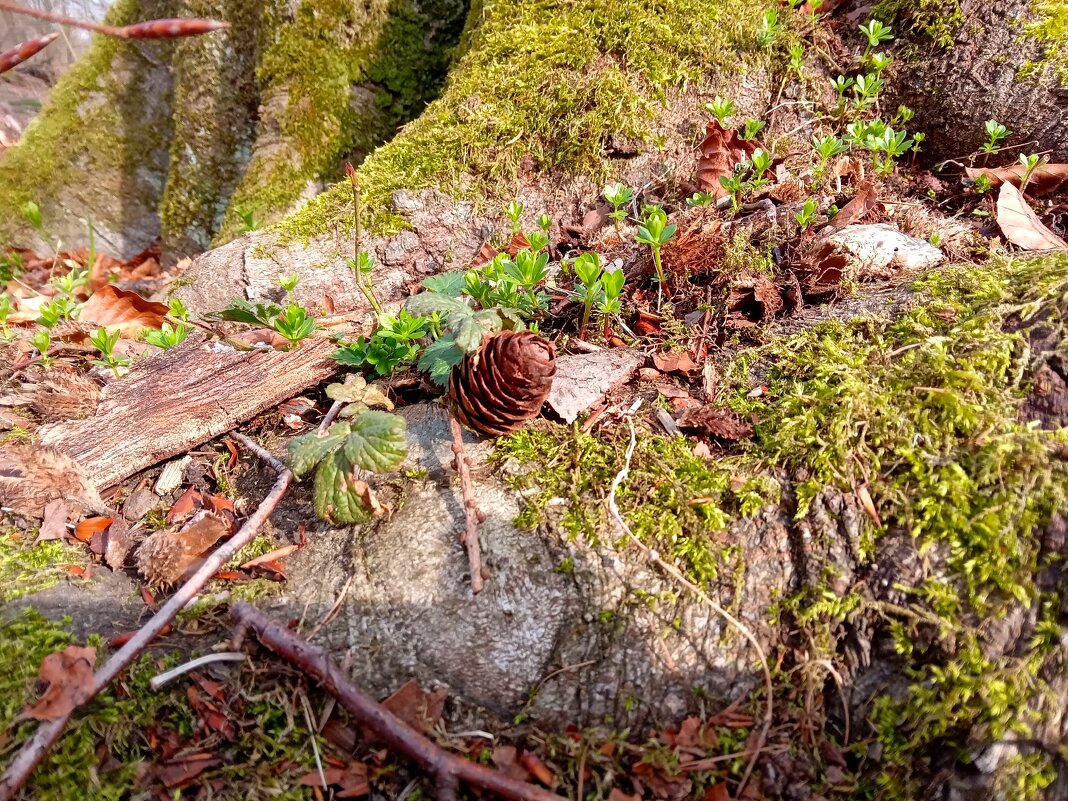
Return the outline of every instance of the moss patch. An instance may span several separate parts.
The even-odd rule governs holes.
[[[964,20],[964,15],[958,0],[947,2],[940,0],[881,0],[873,9],[872,17],[887,22],[893,22],[898,26],[922,32],[943,47],[949,47],[953,45],[955,31]]]
[[[1046,57],[1038,63],[1026,65],[1024,72],[1030,74],[1046,69],[1051,70],[1061,86],[1068,86],[1068,0],[1035,0],[1032,7],[1036,20],[1025,27],[1023,37],[1037,40],[1046,47]]]
[[[64,565],[84,563],[86,554],[83,549],[67,545],[60,541],[49,541],[34,545],[27,545],[15,529],[0,534],[0,602],[6,603],[26,595],[48,589],[71,575]]]
[[[710,3],[699,0],[668,0],[652,5],[636,0],[572,3],[559,0],[487,0],[472,5],[462,45],[463,53],[451,70],[443,94],[395,139],[373,153],[359,170],[366,204],[365,225],[374,233],[392,232],[402,224],[392,211],[389,197],[394,189],[436,187],[457,196],[474,194],[474,186],[491,196],[511,193],[523,157],[529,157],[538,172],[554,168],[599,179],[607,172],[605,153],[611,136],[648,140],[650,127],[670,89],[690,83],[704,84],[716,69],[744,70],[765,61],[766,55],[758,51],[753,37],[759,10],[738,0]],[[351,225],[351,189],[341,182],[282,222],[282,232],[293,239]]]

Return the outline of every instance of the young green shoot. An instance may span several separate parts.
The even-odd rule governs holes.
[[[1001,141],[1010,136],[1012,132],[1000,123],[993,119],[985,120],[984,127],[987,139],[980,148],[980,153],[987,157],[997,154],[1001,151]]]
[[[142,339],[150,345],[162,349],[168,349],[177,345],[185,339],[191,330],[190,326],[179,324],[173,327],[168,322],[164,321],[159,330],[151,329],[146,329]]]
[[[513,236],[521,231],[520,219],[524,209],[523,205],[516,200],[512,200],[505,209],[506,214],[509,218],[511,222],[511,233]]]
[[[261,228],[261,224],[256,218],[253,211],[238,207],[234,211],[241,220],[241,224],[237,228],[237,233],[245,233],[257,230]]]
[[[23,217],[26,221],[38,234],[43,236],[43,220],[41,211],[39,205],[31,199],[22,204],[20,210]]]
[[[341,364],[361,369],[369,369],[379,376],[391,375],[400,367],[414,362],[420,351],[419,341],[434,327],[434,321],[425,316],[414,316],[403,308],[396,316],[382,315],[379,319],[379,325],[368,339],[361,337],[334,353],[333,358]]]
[[[893,40],[892,29],[888,26],[884,25],[880,20],[872,19],[865,24],[858,27],[867,40],[867,45],[863,56],[861,60],[862,63],[867,63],[872,50],[884,42]]]
[[[114,353],[114,349],[120,337],[120,331],[117,329],[110,333],[102,327],[97,329],[89,335],[90,343],[101,353],[101,358],[92,360],[92,363],[112,370],[116,378],[120,377],[120,369],[129,366],[130,362],[128,357]]]
[[[879,135],[870,134],[865,137],[865,146],[873,152],[873,161],[877,173],[884,176],[892,173],[896,166],[896,159],[905,154],[913,145],[914,141],[908,138],[907,132],[903,129],[895,132],[891,127],[887,126]]]
[[[758,134],[765,128],[766,124],[763,120],[750,119],[746,120],[741,136],[742,140],[750,140],[755,139]]]
[[[633,201],[634,195],[632,188],[618,183],[605,185],[603,192],[605,198],[613,207],[613,211],[608,215],[614,222],[616,232],[619,232],[621,224],[627,217],[626,207]]]
[[[705,104],[704,108],[713,115],[722,128],[727,128],[729,118],[736,112],[736,106],[733,100],[726,98],[717,95],[713,100]]]
[[[585,340],[590,317],[595,303],[604,295],[603,285],[600,279],[603,269],[598,254],[591,252],[586,252],[581,254],[573,260],[573,268],[579,283],[575,288],[574,297],[583,303],[583,316],[578,335],[580,340]]]
[[[794,215],[795,220],[804,231],[810,228],[816,217],[818,210],[818,203],[815,198],[809,197],[805,202],[801,210]]]
[[[299,276],[295,272],[293,274],[282,276],[277,279],[278,284],[286,293],[291,303],[294,300],[293,295],[295,289],[299,281]]]
[[[548,235],[552,221],[550,215],[543,213],[537,217],[536,222],[537,225],[541,231]]]
[[[169,316],[181,321],[188,320],[190,316],[190,311],[181,299],[177,298],[171,298],[168,300],[169,312]]]
[[[661,247],[674,238],[677,231],[677,225],[667,223],[667,215],[660,206],[646,207],[644,218],[638,228],[636,235],[636,239],[639,243],[648,245],[652,252],[658,283],[658,294],[657,309],[661,305],[665,279],[661,259]]]
[[[292,349],[300,341],[311,335],[316,329],[315,319],[310,316],[305,308],[299,304],[291,302],[282,313],[275,317],[272,323],[274,330],[289,342],[288,349]]]
[[[693,208],[710,206],[714,204],[715,198],[713,194],[708,192],[700,191],[695,193],[686,200],[687,206]]]
[[[804,47],[800,44],[795,44],[791,46],[789,53],[789,69],[800,77],[803,77],[802,72],[804,61]]]
[[[14,336],[7,325],[7,319],[12,310],[12,305],[11,298],[6,294],[0,294],[0,338],[6,341],[10,340]]]
[[[609,335],[609,326],[611,319],[621,312],[621,296],[626,277],[621,269],[603,272],[601,277],[602,291],[600,298],[596,301],[596,308],[601,316],[603,332],[606,339]]]
[[[88,286],[88,269],[73,265],[70,270],[66,275],[57,276],[52,279],[51,283],[61,295],[72,296],[80,289]]]
[[[59,296],[49,303],[44,305],[39,308],[40,316],[35,321],[46,328],[51,329],[60,321],[66,319],[70,319],[77,308],[77,304],[72,301],[69,296]]]
[[[758,24],[757,31],[757,42],[761,48],[770,48],[784,28],[783,24],[779,21],[778,13],[774,8],[770,8],[765,11]]]
[[[885,84],[882,78],[875,73],[870,73],[863,75],[857,75],[853,85],[854,98],[853,103],[858,110],[866,109],[876,104]]]
[[[818,163],[814,171],[816,180],[820,180],[824,174],[828,163],[831,159],[847,151],[848,147],[841,138],[831,135],[818,138],[813,136],[812,143],[813,147],[819,159]]]
[[[1035,170],[1046,162],[1046,158],[1035,154],[1025,154],[1021,153],[1018,158],[1018,162],[1024,167],[1024,172],[1021,177],[1020,190],[1022,195],[1025,191],[1027,186]]]
[[[37,350],[40,355],[40,363],[45,367],[49,367],[53,363],[54,359],[48,355],[51,343],[51,337],[49,331],[44,329],[38,329],[33,335],[31,339],[32,346]]]

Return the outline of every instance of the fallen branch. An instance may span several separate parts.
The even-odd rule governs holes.
[[[617,524],[630,541],[642,551],[648,559],[671,576],[737,630],[752,646],[759,657],[765,682],[766,702],[762,727],[756,741],[750,750],[751,755],[734,797],[740,799],[761,753],[773,720],[773,682],[767,658],[762,647],[750,629],[716,602],[698,586],[685,576],[678,568],[664,560],[659,553],[640,540],[633,532],[619,511],[616,501],[618,486],[627,478],[636,444],[636,435],[633,420],[633,414],[641,400],[626,414],[630,435],[630,440],[626,451],[624,468],[612,480],[608,500],[609,509]]]
[[[457,419],[450,413],[450,424],[452,436],[452,448],[461,484],[464,504],[465,528],[460,540],[465,546],[468,555],[472,592],[477,595],[483,588],[483,580],[479,538],[479,524],[485,520],[485,516],[478,507],[474,494],[470,470],[471,463],[463,443],[463,431]]]
[[[180,611],[197,596],[211,577],[217,572],[243,547],[251,541],[277,505],[289,485],[292,475],[282,462],[248,438],[235,432],[231,436],[270,465],[278,474],[275,484],[255,512],[231,538],[209,556],[195,573],[183,584],[158,612],[95,673],[90,691],[83,704],[87,703],[109,685],[175,618]],[[61,735],[72,713],[43,722],[17,753],[0,779],[0,801],[10,801]]]
[[[434,778],[437,801],[455,801],[457,789],[460,783],[491,793],[508,801],[565,801],[562,797],[534,785],[514,779],[495,770],[469,761],[446,751],[390,712],[370,696],[351,684],[347,676],[329,657],[323,649],[313,645],[268,617],[247,603],[239,601],[232,606],[231,615],[237,629],[235,637],[239,642],[246,630],[251,631],[264,646],[303,670],[339,701],[354,718],[371,730],[382,743],[395,752],[418,764]]]

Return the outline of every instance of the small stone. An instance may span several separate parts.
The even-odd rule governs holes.
[[[640,351],[623,348],[599,351],[589,354],[580,354],[561,357],[556,360],[556,375],[547,402],[552,411],[568,423],[573,422],[579,414],[593,406],[607,393],[627,380],[634,374],[645,357]]]
[[[392,195],[392,203],[395,210],[400,212],[409,211],[417,211],[424,208],[423,201],[415,194],[408,190],[400,189],[394,191]]]
[[[134,491],[126,500],[123,506],[123,515],[129,522],[134,522],[142,518],[160,503],[160,498],[151,489],[143,488]]]

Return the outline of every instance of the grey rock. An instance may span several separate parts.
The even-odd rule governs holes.
[[[144,517],[147,513],[160,504],[161,500],[151,489],[141,488],[131,493],[123,504],[123,515],[129,522],[135,522]]]

